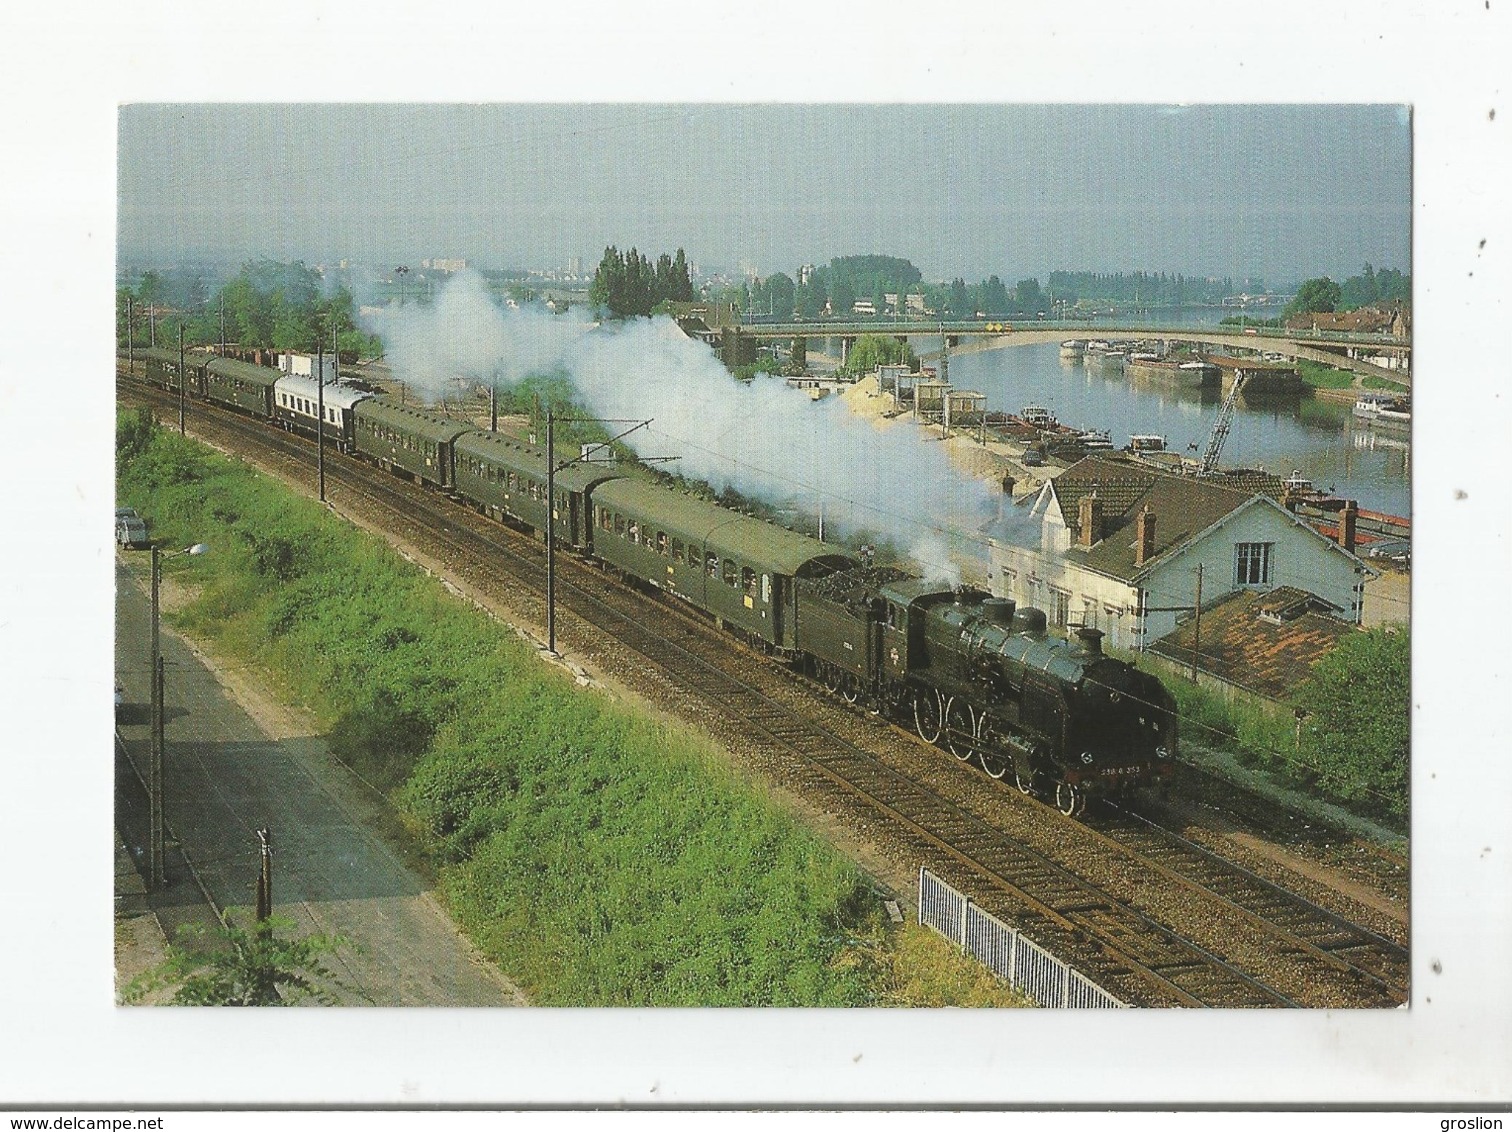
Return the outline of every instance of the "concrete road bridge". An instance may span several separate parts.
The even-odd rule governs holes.
[[[1271,328],[1198,327],[1103,325],[1085,322],[1035,321],[1025,323],[991,320],[948,322],[893,321],[868,319],[791,322],[744,322],[738,332],[762,339],[837,337],[850,342],[862,334],[888,335],[900,338],[948,336],[953,353],[960,354],[1007,347],[1094,338],[1110,340],[1157,339],[1207,344],[1218,347],[1269,352],[1349,370],[1357,375],[1378,378],[1410,390],[1411,339],[1391,335],[1324,331],[1293,331]],[[1398,358],[1402,368],[1389,368],[1364,359],[1361,355]]]

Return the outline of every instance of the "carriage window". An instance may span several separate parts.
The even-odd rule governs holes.
[[[625,518],[617,513],[614,517],[614,531],[617,536],[624,537],[626,530]]]
[[[741,580],[741,587],[746,594],[754,595],[755,591],[755,584],[756,576],[754,570],[748,567],[743,567],[740,574]]]
[[[735,562],[726,558],[723,562],[722,580],[725,584],[733,588],[736,584],[737,572],[737,567]]]
[[[668,535],[663,531],[658,531],[656,535],[656,550],[658,554],[665,556],[668,552]]]
[[[638,522],[632,520],[628,526],[628,538],[631,543],[636,544],[640,543],[640,530]]]
[[[707,573],[710,578],[718,578],[719,574],[719,560],[717,554],[711,553],[706,555],[705,566]]]
[[[763,602],[771,602],[771,580],[770,575],[763,573],[761,576],[761,597]]]
[[[683,542],[679,539],[673,538],[670,545],[670,551],[672,559],[679,562],[684,560],[685,551]]]

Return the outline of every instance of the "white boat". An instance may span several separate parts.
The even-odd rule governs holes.
[[[1360,393],[1353,407],[1353,415],[1367,423],[1408,427],[1411,422],[1410,401],[1401,395],[1385,392],[1367,392]]]
[[[1087,347],[1087,340],[1068,340],[1061,343],[1059,351],[1061,358],[1079,358],[1083,356]]]
[[[1022,420],[1031,425],[1038,428],[1053,428],[1057,423],[1057,419],[1053,411],[1046,407],[1037,405],[1030,405],[1024,407],[1019,415]]]
[[[1163,435],[1149,434],[1131,434],[1129,449],[1133,454],[1141,454],[1159,452],[1164,452],[1167,447],[1166,439]]]

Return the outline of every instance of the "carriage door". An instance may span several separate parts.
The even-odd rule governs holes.
[[[772,624],[769,638],[780,647],[791,647],[797,622],[796,599],[796,585],[787,585],[781,575],[762,571],[758,580],[760,598],[768,604]],[[795,604],[790,608],[787,603],[789,599]]]

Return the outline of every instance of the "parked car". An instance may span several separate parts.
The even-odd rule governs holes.
[[[124,548],[146,546],[149,541],[146,523],[133,508],[117,508],[115,522],[115,537],[118,544]]]

